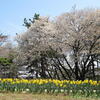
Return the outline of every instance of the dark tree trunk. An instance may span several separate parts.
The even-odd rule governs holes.
[[[94,65],[95,67],[94,62],[94,60],[92,60],[92,67],[93,79],[95,79],[95,70]],[[92,57],[92,59],[93,59],[93,58]]]
[[[41,73],[40,71],[41,78],[47,78],[45,65],[45,60],[44,62],[45,58],[43,57],[41,57]]]
[[[75,62],[75,72],[76,80],[80,80],[79,73],[78,69],[79,70],[78,62]]]

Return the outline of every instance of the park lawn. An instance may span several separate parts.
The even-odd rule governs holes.
[[[26,94],[22,93],[0,93],[0,100],[100,100],[100,99],[95,98],[97,99],[87,98],[75,98],[74,96],[74,98],[67,96],[61,94],[57,95],[43,94],[28,94],[24,93]]]

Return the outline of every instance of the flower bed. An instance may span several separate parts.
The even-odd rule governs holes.
[[[53,93],[55,94],[62,93],[70,95],[74,95],[87,96],[91,96],[100,97],[100,81],[96,82],[98,81],[88,80],[81,81],[77,81],[61,80],[63,81],[58,80],[44,79],[36,79],[32,80],[20,79],[0,79],[0,91],[3,92],[15,92],[30,93]]]

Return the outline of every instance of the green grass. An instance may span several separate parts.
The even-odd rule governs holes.
[[[18,94],[20,93],[0,93],[0,100],[100,100],[99,98],[84,98],[80,97],[82,98],[76,97],[78,98],[75,97],[71,97],[66,95],[58,94],[60,95],[55,95],[51,94],[53,95],[47,94],[28,94],[24,93],[26,94],[22,93]]]

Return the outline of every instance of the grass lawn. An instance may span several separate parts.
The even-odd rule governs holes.
[[[25,94],[19,93],[21,94],[15,93],[0,93],[0,100],[100,100],[100,99],[84,98],[73,98],[68,96],[60,95],[56,95],[58,96],[54,95],[42,94]]]

